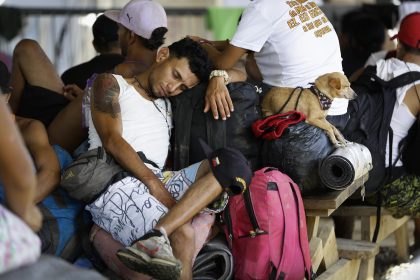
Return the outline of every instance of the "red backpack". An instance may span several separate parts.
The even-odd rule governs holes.
[[[311,261],[307,234],[305,213],[299,187],[286,175],[274,168],[264,168],[255,172],[248,190],[242,195],[237,195],[230,198],[229,203],[223,214],[225,233],[233,255],[235,280],[254,279],[289,279],[293,280],[306,278],[310,280],[312,275]]]

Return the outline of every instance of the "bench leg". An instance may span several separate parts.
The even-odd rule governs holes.
[[[306,219],[307,225],[308,239],[310,240],[317,235],[318,231],[319,224],[320,218],[319,216],[307,216]]]
[[[362,260],[360,265],[358,277],[358,280],[373,280],[374,278],[374,273],[375,257],[372,257],[366,260]]]
[[[403,262],[408,260],[409,258],[409,254],[408,247],[409,249],[408,234],[408,229],[407,222],[406,222],[398,228],[395,232],[396,249],[397,253],[398,261]]]

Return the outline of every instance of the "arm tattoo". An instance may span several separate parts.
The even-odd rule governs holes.
[[[115,79],[112,74],[100,74],[95,80],[93,86],[93,92],[91,97],[94,107],[94,109],[104,113],[110,114],[112,118],[116,118],[121,112],[121,110],[118,99],[119,94],[120,90],[118,83]]]

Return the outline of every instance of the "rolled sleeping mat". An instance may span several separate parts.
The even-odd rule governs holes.
[[[331,154],[324,159],[322,161],[319,168],[319,173],[321,181],[325,187],[334,190],[340,190],[344,189],[353,183],[357,179],[372,169],[372,158],[370,152],[367,147],[357,143],[350,142],[344,147],[338,148]]]

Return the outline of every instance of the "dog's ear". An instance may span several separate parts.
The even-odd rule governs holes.
[[[340,78],[336,77],[330,77],[328,83],[330,87],[334,89],[339,90],[342,88],[342,82]]]

